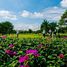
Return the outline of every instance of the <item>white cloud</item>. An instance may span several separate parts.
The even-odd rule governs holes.
[[[43,14],[39,12],[34,12],[33,15],[33,17],[38,18],[43,18]]]
[[[7,19],[14,20],[18,19],[15,17],[17,16],[13,14],[9,11],[5,10],[0,10],[0,18]]]
[[[46,19],[50,21],[59,21],[62,15],[66,9],[61,7],[57,7],[55,6],[53,7],[47,8],[39,12],[32,12],[25,10],[24,9],[21,13],[21,17],[27,18],[28,20],[28,18],[37,19],[38,20],[39,19],[44,20],[42,19]],[[35,24],[37,23],[33,24],[32,23],[30,24],[18,23],[16,24],[15,25],[15,29],[18,30],[16,29],[21,30],[26,30],[30,29],[35,30],[39,30],[40,29],[40,25]]]
[[[24,10],[21,15],[22,17],[26,17],[30,16],[31,13],[25,10]]]
[[[47,8],[39,12],[32,12],[24,10],[22,11],[21,16],[22,17],[27,18],[38,19],[36,21],[39,19],[44,20],[42,19],[46,19],[50,21],[58,21],[63,13],[64,13],[65,9],[66,8],[56,7],[57,6],[53,7]],[[14,29],[19,30],[26,30],[31,29],[35,31],[40,29],[40,25],[38,25],[35,23],[31,24],[33,23],[30,24],[26,23],[28,24],[22,23],[15,23],[14,26],[15,26]],[[19,15],[15,16],[17,15],[15,15],[10,11],[1,10],[0,13],[0,18],[2,18],[12,20],[16,20],[18,16],[19,18]],[[22,22],[23,22],[23,21],[22,20]]]
[[[43,16],[44,15],[39,12],[33,12],[33,13],[26,10],[23,10],[21,14],[22,17],[33,18],[42,18]]]
[[[58,21],[63,13],[64,13],[65,9],[61,8],[62,7],[58,7],[54,6],[56,7],[47,8],[40,12],[32,12],[34,13],[24,10],[22,11],[21,16],[25,18],[33,18],[37,19],[37,18],[41,19],[45,19],[53,21]]]
[[[26,30],[33,29],[31,30],[35,31],[40,29],[40,25],[32,24],[28,24],[20,23],[16,23],[18,24],[14,24],[14,29],[17,30]]]
[[[67,8],[67,0],[62,0],[60,3],[62,7],[63,7]]]
[[[60,7],[50,7],[52,8],[48,8],[43,11],[44,18],[48,19],[46,20],[56,21],[60,20],[61,17],[65,10],[66,9],[64,9]]]

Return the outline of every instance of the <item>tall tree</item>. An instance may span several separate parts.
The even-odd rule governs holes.
[[[31,33],[33,32],[32,29],[29,29],[28,32]]]
[[[13,31],[13,27],[12,23],[8,22],[10,21],[7,21],[0,23],[0,33],[4,34],[11,33]]]
[[[47,33],[49,29],[49,22],[46,20],[44,20],[41,25],[41,31],[45,30]]]
[[[66,10],[63,15],[62,15],[60,20],[59,23],[60,25],[64,24],[64,19],[67,18],[67,10]]]
[[[55,31],[57,24],[56,22],[51,22],[50,24],[49,22],[50,28],[53,32],[54,31]]]

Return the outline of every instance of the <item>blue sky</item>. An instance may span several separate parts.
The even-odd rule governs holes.
[[[31,28],[32,30],[36,30],[40,28],[40,24],[42,23],[43,19],[47,19],[49,21],[58,21],[59,20],[61,16],[67,8],[67,0],[0,0],[0,21],[9,21],[13,23],[14,27],[14,29],[21,30],[19,29],[27,30]]]

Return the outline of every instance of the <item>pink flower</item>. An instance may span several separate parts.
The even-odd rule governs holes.
[[[39,54],[35,54],[34,57],[39,57],[41,55]]]
[[[62,37],[65,39],[67,38],[67,36]]]
[[[13,55],[14,56],[17,54],[14,50]]]
[[[38,51],[34,49],[28,49],[30,50],[26,50],[26,54],[34,54],[34,55],[38,53]]]
[[[22,65],[20,65],[20,67],[25,67]]]
[[[13,51],[8,49],[9,50],[5,50],[5,54],[6,53],[11,56],[15,56],[17,54],[14,50],[14,53]]]
[[[3,39],[7,38],[6,37],[4,34],[2,37],[1,35],[2,39]]]
[[[64,58],[64,55],[63,54],[59,54],[60,59],[61,58]]]
[[[28,55],[24,55],[26,56],[20,56],[19,59],[19,63],[21,63],[29,59]]]
[[[9,54],[10,52],[10,50],[5,50],[5,53]]]
[[[15,46],[12,44],[9,45],[10,49],[11,48]]]

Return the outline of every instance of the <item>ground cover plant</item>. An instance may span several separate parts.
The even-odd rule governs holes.
[[[11,38],[4,36],[3,35],[0,39],[0,67],[60,67],[64,66],[65,67],[67,62],[67,38],[63,37],[65,38],[54,38],[56,37],[52,38],[50,37],[42,38],[32,38],[34,39],[28,38],[29,39],[25,38],[20,39],[16,38]]]

